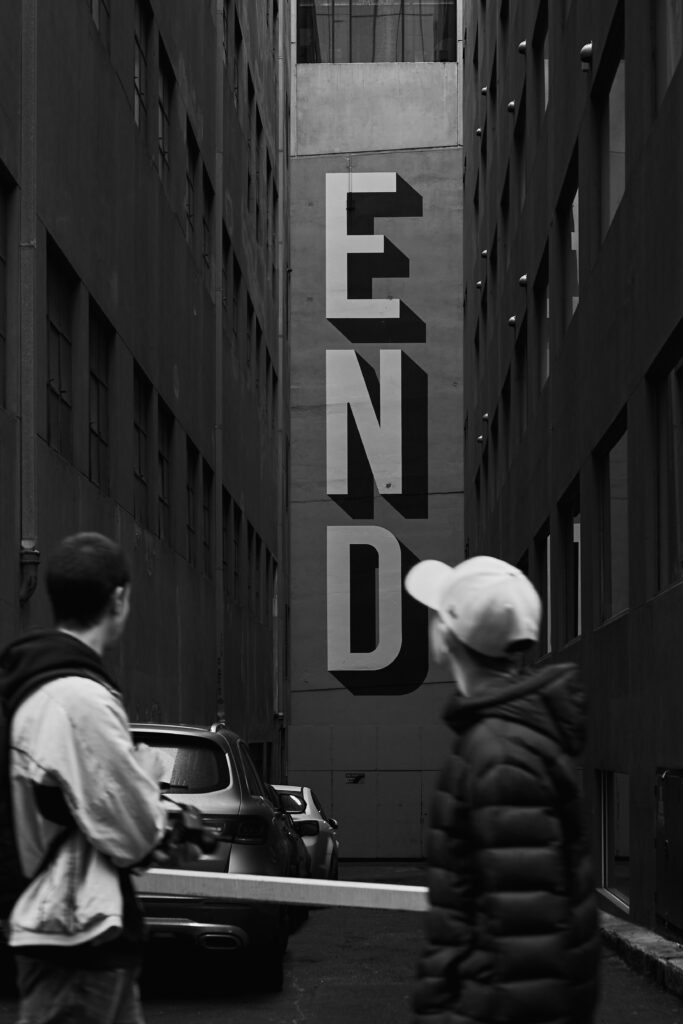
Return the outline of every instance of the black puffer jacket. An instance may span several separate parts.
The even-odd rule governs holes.
[[[594,888],[573,758],[583,747],[585,723],[584,697],[573,665],[558,665],[515,679],[493,675],[479,696],[453,696],[444,716],[457,735],[451,753],[442,769],[432,804],[428,854],[431,909],[427,921],[427,944],[420,959],[414,1000],[415,1022],[440,1024],[590,1024],[597,999],[600,944]]]

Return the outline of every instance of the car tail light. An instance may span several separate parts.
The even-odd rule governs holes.
[[[255,845],[265,843],[268,837],[268,824],[265,819],[257,816],[241,816],[203,815],[202,820],[205,827],[216,835],[219,840],[226,842],[249,844]]]
[[[319,823],[316,821],[307,820],[305,821],[294,821],[294,827],[296,831],[301,837],[308,836],[315,836],[319,834]]]

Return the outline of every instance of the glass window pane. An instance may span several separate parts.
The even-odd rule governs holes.
[[[456,0],[297,0],[297,55],[299,63],[336,62],[455,61],[457,56]]]
[[[660,103],[666,91],[681,57],[683,42],[683,0],[654,0],[655,28],[655,58],[657,103]]]
[[[630,778],[628,774],[619,772],[603,772],[601,781],[602,799],[602,831],[603,835],[602,852],[602,881],[603,887],[628,904],[630,889]]]
[[[136,731],[135,737],[137,742],[143,742],[155,748],[161,758],[164,768],[161,783],[163,789],[197,793],[226,788],[230,785],[230,774],[226,757],[215,744],[198,741],[183,742],[171,741],[166,737],[146,733],[141,734]]]
[[[618,443],[611,450],[609,456],[609,485],[610,582],[611,598],[609,614],[613,615],[628,607],[629,570],[628,557],[628,499],[627,432],[624,432]]]

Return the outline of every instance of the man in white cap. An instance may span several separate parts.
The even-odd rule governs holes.
[[[512,565],[488,556],[477,556],[452,567],[432,560],[416,564],[405,577],[407,593],[436,612],[431,623],[432,654],[449,666],[456,688],[443,716],[455,734],[452,750],[442,769],[432,803],[428,849],[430,909],[414,999],[415,1020],[439,1024],[591,1024],[598,996],[600,941],[595,896],[574,760],[584,744],[585,702],[574,665],[557,663],[534,671],[521,671],[521,657],[538,639],[542,616],[541,599],[528,578]]]

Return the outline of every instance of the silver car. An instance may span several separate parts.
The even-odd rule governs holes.
[[[280,795],[282,809],[288,812],[294,822],[294,826],[306,845],[311,859],[311,875],[315,878],[338,879],[338,862],[339,840],[337,836],[338,823],[336,819],[328,817],[316,795],[309,787],[292,785],[274,785],[273,787]]]

